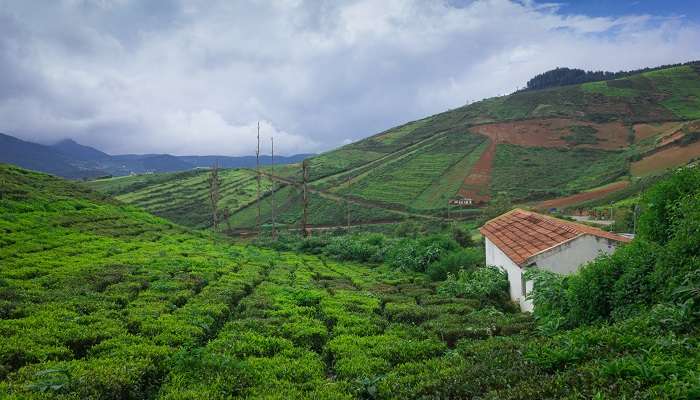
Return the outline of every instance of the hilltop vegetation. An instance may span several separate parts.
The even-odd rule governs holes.
[[[287,243],[278,250],[232,244],[211,233],[192,231],[69,182],[8,166],[0,166],[0,333],[0,397],[12,399],[155,399],[277,398],[342,399],[480,398],[484,399],[591,398],[690,399],[700,394],[698,285],[700,170],[687,169],[654,186],[644,198],[639,240],[609,257],[600,258],[569,279],[538,278],[535,289],[536,317],[517,313],[509,302],[504,274],[482,267],[481,250],[462,249],[448,237],[391,239],[367,234],[319,241],[318,237]],[[454,237],[467,246],[471,243],[457,230]]]
[[[578,84],[589,82],[610,80],[623,78],[629,76],[660,69],[665,69],[679,66],[696,64],[698,61],[679,64],[667,65],[658,67],[638,69],[640,70],[614,72],[606,71],[586,71],[581,69],[571,68],[556,68],[537,75],[528,81],[524,90],[539,90],[554,87]]]

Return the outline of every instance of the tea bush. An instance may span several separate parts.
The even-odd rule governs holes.
[[[222,237],[183,228],[55,178],[0,165],[0,305],[0,399],[227,399],[231,398],[362,399],[476,398],[485,399],[561,398],[692,399],[698,396],[697,269],[695,239],[696,203],[678,203],[691,220],[677,219],[667,245],[647,240],[627,247],[624,258],[600,260],[603,278],[586,275],[571,295],[569,280],[550,275],[536,292],[543,298],[535,312],[542,328],[541,309],[565,320],[553,328],[536,330],[531,315],[517,312],[509,301],[501,272],[480,266],[468,268],[442,284],[420,271],[442,263],[451,267],[476,258],[477,250],[465,249],[444,236],[402,239],[373,235],[338,238],[337,249],[326,251],[336,237],[305,241],[308,251],[297,252],[298,241],[279,241],[296,253],[231,243]],[[394,268],[386,262],[393,246],[410,246],[418,256],[439,248],[440,257],[420,262],[421,268]],[[366,257],[365,247],[381,249],[385,262],[361,263],[340,258]],[[600,293],[599,288],[611,288],[602,299],[586,300],[583,293]],[[571,300],[593,303],[573,313]],[[637,271],[620,260],[646,265]],[[651,256],[663,248],[665,258]],[[647,275],[655,285],[647,286]]]

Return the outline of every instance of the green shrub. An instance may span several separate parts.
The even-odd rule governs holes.
[[[507,275],[502,271],[494,267],[481,267],[471,271],[460,270],[457,274],[448,274],[447,280],[439,286],[438,291],[439,294],[461,297],[471,297],[481,299],[489,300],[501,303],[507,301],[509,285]]]
[[[462,250],[445,254],[436,261],[430,264],[427,269],[427,273],[433,281],[439,281],[447,279],[448,274],[455,274],[460,270],[471,271],[479,267],[484,265],[484,253],[482,249],[478,248],[469,248]]]

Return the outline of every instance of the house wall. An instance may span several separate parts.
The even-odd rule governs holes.
[[[485,236],[485,253],[486,265],[498,267],[507,273],[509,282],[509,291],[511,300],[523,306],[524,299],[522,295],[523,282],[522,275],[523,271],[512,260],[487,238]]]
[[[567,275],[574,273],[584,264],[594,259],[601,253],[609,254],[613,252],[620,243],[591,235],[583,235],[563,244],[553,248],[533,258],[536,267],[560,274]],[[530,312],[534,309],[532,302],[526,299],[526,294],[530,293],[533,287],[533,281],[524,281],[523,274],[528,268],[520,268],[503,252],[487,238],[485,240],[486,264],[499,267],[508,274],[510,299],[519,304],[522,311]],[[522,291],[525,286],[525,293]]]
[[[563,244],[549,250],[533,258],[538,268],[540,268],[564,275],[568,275],[574,273],[584,264],[594,259],[601,254],[608,254],[613,252],[618,244],[618,242],[591,235],[583,235]]]

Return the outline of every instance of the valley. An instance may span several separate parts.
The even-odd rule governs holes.
[[[600,398],[696,399],[700,361],[697,307],[700,173],[698,167],[697,64],[612,80],[523,92],[482,101],[412,122],[308,159],[308,181],[304,181],[300,163],[250,168],[193,169],[73,181],[0,163],[0,398],[6,399],[434,399]],[[601,217],[612,232],[634,232],[636,238],[609,255],[594,256],[576,273],[564,276],[528,266],[521,281],[533,284],[527,298],[535,304],[534,313],[522,312],[511,296],[509,275],[486,264],[485,241],[476,228],[516,206],[560,213],[584,213],[586,222]],[[471,201],[464,206],[449,204],[456,199]],[[520,239],[510,233],[503,243]]]

